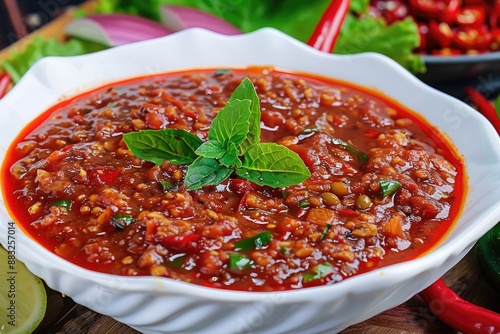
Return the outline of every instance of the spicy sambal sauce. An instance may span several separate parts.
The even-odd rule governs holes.
[[[10,148],[3,166],[4,192],[10,213],[29,235],[55,254],[82,267],[101,272],[130,276],[155,275],[218,288],[258,291],[281,290],[334,283],[370,270],[417,257],[435,245],[449,229],[461,208],[464,197],[463,180],[463,163],[436,130],[394,102],[360,88],[308,75],[284,72],[269,68],[188,71],[134,79],[106,86],[59,104],[47,111],[41,120],[27,126]],[[188,191],[183,184],[187,166],[164,163],[160,166],[136,158],[124,143],[122,134],[145,129],[177,128],[192,132],[205,141],[212,120],[244,77],[250,77],[260,98],[262,141],[282,144],[297,153],[311,172],[311,177],[298,185],[277,189],[257,185],[233,176],[219,185]]]

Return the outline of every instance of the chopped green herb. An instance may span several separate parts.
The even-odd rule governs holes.
[[[253,265],[253,261],[243,254],[232,253],[230,254],[229,255],[229,265],[231,269],[240,269],[240,270],[249,268]]]
[[[64,200],[59,200],[53,203],[52,206],[65,208],[66,210],[70,210],[71,208],[72,203],[71,200],[67,199],[62,199]]]
[[[230,74],[233,72],[229,69],[217,69],[216,71],[215,69],[214,75],[216,76],[220,76],[226,74]]]
[[[312,272],[306,272],[303,276],[303,283],[307,283],[314,280],[326,277],[327,276],[333,272],[333,267],[328,263],[323,263],[325,264],[320,264],[312,268]]]
[[[272,234],[268,231],[264,231],[252,237],[240,240],[235,243],[235,251],[247,251],[260,248],[265,245],[269,243],[272,239]]]
[[[302,201],[301,200],[298,204],[298,207],[301,208],[305,208],[310,206],[310,202],[306,200]]]
[[[332,226],[330,223],[327,223],[325,226],[325,227],[320,237],[321,240],[323,240],[326,236],[328,232]]]
[[[336,145],[343,147],[347,152],[356,158],[363,164],[369,159],[368,155],[359,149],[352,145],[340,139],[331,137],[333,138],[331,138],[333,144]]]
[[[280,252],[285,255],[289,253],[289,250],[286,248],[282,246],[280,246]]]
[[[167,266],[175,268],[180,268],[184,265],[186,257],[184,255],[178,256],[178,253],[176,256],[172,256],[169,260],[171,261],[166,262]]]
[[[381,193],[384,197],[392,194],[401,188],[403,186],[398,181],[387,179],[383,180],[380,180],[379,182],[381,189]]]
[[[132,223],[136,221],[133,217],[127,214],[114,214],[111,220],[111,225],[118,229],[123,229]]]
[[[161,185],[164,192],[167,192],[173,189],[174,188],[174,184],[171,182],[163,180],[159,181],[159,182]]]

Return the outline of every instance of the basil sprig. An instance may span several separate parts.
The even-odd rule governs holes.
[[[234,172],[239,176],[260,185],[278,188],[298,184],[312,176],[301,158],[294,152],[284,146],[273,143],[260,143],[260,120],[261,116],[259,98],[251,81],[246,77],[235,90],[225,105],[213,120],[208,135],[208,139],[205,143],[195,135],[187,131],[174,129],[152,130],[145,130],[124,134],[123,138],[129,149],[139,158],[160,165],[166,160],[174,164],[189,164],[184,181],[185,187],[189,190],[199,189],[207,185],[216,185],[227,179]]]

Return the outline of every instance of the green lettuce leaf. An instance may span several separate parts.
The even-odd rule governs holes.
[[[414,54],[413,51],[420,43],[417,25],[411,19],[407,19],[388,25],[385,22],[382,18],[375,18],[368,16],[361,18],[357,18],[350,13],[346,18],[336,45],[334,51],[337,54],[352,54],[364,52],[377,52],[390,57],[399,63],[413,73],[420,73],[425,72],[425,64],[421,56]]]
[[[331,0],[294,0],[280,1],[258,0],[233,1],[221,0],[102,0],[98,4],[106,11],[123,12],[145,16],[155,20],[159,20],[159,6],[167,4],[191,7],[210,13],[223,19],[232,24],[244,32],[250,32],[265,27],[273,27],[295,38],[304,42],[308,40]],[[363,52],[379,52],[392,58],[413,73],[420,73],[425,72],[425,66],[422,57],[413,53],[414,48],[420,44],[417,25],[410,19],[387,26],[383,18],[374,18],[368,15],[359,15],[367,12],[369,0],[351,0],[351,12],[346,18],[334,52],[338,54],[351,54]]]
[[[331,0],[311,0],[307,1],[299,0],[276,1],[260,0],[229,1],[225,0],[151,0],[147,1],[141,0],[100,0],[96,8],[100,12],[118,12],[139,15],[158,21],[160,16],[159,5],[177,5],[195,8],[219,17],[235,26],[244,32],[250,32],[265,27],[273,27],[302,41],[306,41],[312,33],[322,14]]]
[[[106,46],[76,38],[72,38],[65,42],[59,42],[56,38],[46,39],[38,37],[33,39],[30,43],[26,45],[22,51],[12,53],[12,57],[0,63],[0,67],[9,73],[14,83],[17,83],[33,64],[40,59],[47,56],[69,56],[85,54],[106,49]]]

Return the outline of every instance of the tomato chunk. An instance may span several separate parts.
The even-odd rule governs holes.
[[[188,234],[186,235],[180,235],[166,236],[156,237],[155,241],[168,249],[175,251],[182,252],[192,251],[196,250],[196,242],[201,239],[201,234]]]

